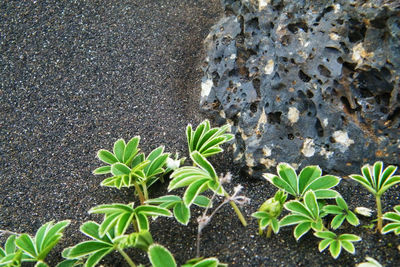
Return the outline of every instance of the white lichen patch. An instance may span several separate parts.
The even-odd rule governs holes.
[[[243,129],[238,126],[237,131],[240,133],[243,140],[247,140],[248,138],[248,136],[244,133]]]
[[[267,123],[267,118],[264,108],[263,109],[260,115],[256,128],[258,131],[262,131],[263,130],[263,126]]]
[[[259,0],[259,9],[260,11],[264,9],[270,4],[271,0]]]
[[[272,73],[274,70],[274,62],[271,58],[270,61],[269,59],[265,67],[264,68],[264,73],[268,75]]]
[[[263,158],[261,160],[260,158],[260,163],[262,164],[268,169],[272,167],[275,167],[277,164],[275,159]]]
[[[205,98],[209,96],[211,90],[213,85],[213,83],[212,79],[209,79],[204,82],[202,82],[201,87],[201,98]]]
[[[329,34],[330,39],[336,41],[338,41],[340,38],[341,37],[337,34],[333,32]]]
[[[339,12],[340,12],[341,7],[340,4],[335,4],[333,5],[334,9],[334,12],[335,14]]]
[[[224,110],[221,110],[219,113],[219,114],[222,118],[226,118],[226,114],[225,114]]]
[[[347,132],[339,130],[337,131],[335,131],[332,136],[336,143],[340,144],[341,146],[340,150],[341,150],[342,153],[347,150],[347,149],[350,145],[354,144],[354,140],[350,139]]]
[[[306,138],[303,144],[303,146],[301,152],[305,157],[311,157],[315,154],[314,141],[314,140],[310,138]]]
[[[238,154],[234,159],[234,161],[240,161],[243,157],[243,153],[238,153]]]
[[[323,156],[327,159],[328,159],[335,153],[333,152],[328,150],[324,147],[322,147],[320,153],[318,153],[322,156]]]
[[[292,124],[296,123],[299,119],[299,114],[300,114],[298,109],[294,107],[289,107],[288,116],[288,118],[291,123]]]
[[[231,54],[230,59],[233,59],[231,60],[236,59],[237,55],[236,57],[236,54]]]
[[[263,155],[266,157],[267,157],[271,156],[272,152],[271,148],[270,148],[266,146],[264,146],[262,150],[263,151]]]
[[[360,44],[355,45],[352,50],[352,57],[353,61],[356,61],[358,65],[361,65],[363,62],[364,58],[373,57],[375,53],[371,52],[370,53],[365,50],[363,46],[363,43],[358,43]]]
[[[246,165],[249,167],[253,167],[255,166],[255,162],[253,156],[252,158],[252,154],[248,153],[245,153],[245,157]]]
[[[328,126],[328,119],[327,118],[323,119],[323,122],[322,123],[324,127]]]

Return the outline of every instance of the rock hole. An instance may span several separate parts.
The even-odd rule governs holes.
[[[397,118],[400,118],[400,107],[397,107],[387,118],[388,121],[394,121],[396,117]]]
[[[251,29],[255,29],[260,30],[259,26],[259,22],[258,17],[256,17],[246,22],[247,27]]]
[[[342,102],[343,106],[343,110],[348,114],[353,114],[354,112],[354,111],[351,107],[350,103],[346,97],[342,96],[341,98],[340,96],[340,101]]]
[[[344,54],[348,54],[350,51],[347,47],[345,43],[344,42],[340,42],[340,43],[342,50],[346,53]]]
[[[259,103],[258,101],[256,102],[251,103],[250,107],[250,111],[253,113],[256,113],[258,109],[258,105]]]
[[[295,34],[297,33],[299,29],[301,29],[305,32],[308,32],[308,26],[306,22],[302,21],[300,21],[300,22],[288,24],[288,26],[287,26],[290,32],[291,32]]]
[[[260,79],[256,78],[252,80],[252,82],[253,86],[256,91],[257,97],[260,98],[261,98],[260,85],[261,84]]]
[[[218,57],[214,59],[215,64],[219,64],[222,60],[222,57]]]
[[[380,16],[375,19],[370,21],[371,26],[379,29],[384,29],[386,26],[386,24],[388,17],[383,14],[383,16]]]
[[[304,82],[309,82],[311,79],[311,77],[306,74],[301,70],[300,69],[298,75],[300,79]]]
[[[296,64],[295,60],[292,58],[291,57],[290,61],[292,64]]]
[[[331,76],[331,73],[329,69],[322,65],[318,65],[318,70],[320,74],[328,78],[332,77]]]
[[[316,20],[318,23],[321,19],[322,17],[323,19],[324,15],[330,12],[334,9],[332,6],[328,6],[330,7],[326,7],[322,12],[317,18]]]
[[[272,86],[273,91],[274,90],[278,91],[286,88],[286,84],[284,83],[278,83]]]
[[[292,134],[288,134],[288,138],[289,140],[293,140],[294,139],[294,135]]]
[[[311,90],[307,90],[307,97],[309,98],[313,98],[314,95]]]
[[[338,63],[341,64],[345,61],[341,58],[343,57],[338,57],[337,60]]]
[[[288,46],[290,43],[290,37],[289,35],[285,35],[281,38],[281,42],[283,46]]]
[[[224,38],[223,36],[222,43],[223,45],[228,46],[231,42],[232,41],[231,37],[227,36],[225,36]]]
[[[324,48],[325,52],[335,54],[340,54],[340,50],[334,47],[326,47]]]
[[[346,126],[348,123],[347,118],[343,116],[341,116],[341,120],[344,126]]]
[[[281,120],[281,114],[283,113],[279,112],[274,112],[272,113],[268,113],[267,119],[268,121],[268,123],[273,124],[280,124]]]
[[[218,85],[218,83],[220,79],[220,77],[217,71],[214,71],[212,74],[212,78],[214,86],[217,87]]]
[[[324,130],[320,121],[318,117],[317,119],[316,117],[315,128],[317,132],[317,134],[319,137],[323,137],[324,133]]]
[[[370,69],[372,70],[362,72],[358,75],[357,80],[359,87],[360,91],[365,91],[381,93],[390,93],[393,89],[393,84],[392,84],[387,81],[382,73],[376,69]]]
[[[267,107],[269,107],[269,103],[267,102],[265,105],[265,107],[269,108]]]
[[[229,77],[233,77],[238,76],[239,72],[240,71],[236,68],[235,68],[231,70],[230,70],[228,74]]]
[[[348,37],[350,42],[354,43],[364,39],[366,31],[366,27],[364,23],[361,22],[354,18],[350,18],[352,19],[349,19],[349,33]]]

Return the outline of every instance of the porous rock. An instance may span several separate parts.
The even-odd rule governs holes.
[[[400,5],[395,1],[354,1],[342,0],[336,1],[276,0],[242,1],[222,0],[226,15],[212,30],[206,40],[207,56],[205,60],[202,84],[201,107],[212,114],[220,123],[230,123],[236,138],[233,146],[235,159],[250,175],[257,176],[272,169],[280,162],[288,162],[297,168],[316,163],[326,172],[358,173],[361,165],[381,160],[388,164],[400,164],[400,96],[399,92],[400,78]]]

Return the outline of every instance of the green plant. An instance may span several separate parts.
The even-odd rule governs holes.
[[[398,205],[394,207],[394,211],[396,212],[388,212],[383,215],[383,219],[385,220],[392,221],[383,227],[381,232],[384,234],[391,232],[394,232],[394,234],[399,235],[400,233],[400,205]]]
[[[321,252],[325,250],[328,246],[332,257],[336,259],[340,255],[342,248],[343,248],[350,253],[353,254],[355,253],[355,248],[353,242],[357,242],[361,240],[361,238],[355,235],[351,234],[345,234],[337,235],[334,233],[330,231],[322,231],[314,233],[314,235],[322,239],[323,239],[319,244],[319,251]]]
[[[197,151],[190,154],[190,156],[195,166],[185,166],[175,170],[171,175],[172,179],[168,187],[168,191],[183,187],[187,187],[183,197],[183,202],[188,208],[200,194],[209,189],[219,195],[223,195],[228,198],[230,198],[229,194],[225,191],[220,182],[215,170],[209,161]],[[231,205],[234,209],[237,215],[244,226],[248,224],[234,201],[230,201]]]
[[[351,225],[355,226],[359,225],[359,221],[356,215],[350,210],[349,209],[347,204],[344,199],[340,196],[336,196],[336,201],[337,205],[327,205],[323,207],[323,211],[324,211],[329,214],[333,214],[335,215],[331,222],[331,226],[334,230],[340,227],[344,221],[345,220],[347,220]]]
[[[263,203],[260,207],[257,212],[253,213],[252,216],[258,219],[259,225],[259,234],[262,235],[264,229],[268,227],[266,235],[268,239],[271,235],[272,229],[276,235],[279,231],[279,227],[280,229],[278,218],[282,212],[283,206],[286,201],[287,197],[287,193],[281,190],[276,192],[274,197],[269,199]]]
[[[219,146],[222,144],[229,141],[233,138],[233,135],[225,133],[229,128],[229,125],[225,125],[221,127],[213,128],[210,127],[210,123],[208,120],[204,120],[203,122],[199,124],[195,130],[192,129],[192,125],[190,124],[187,126],[186,131],[187,143],[188,141],[189,154],[191,154],[195,151],[198,151],[203,157],[207,157],[221,152],[224,150]]]
[[[148,188],[158,180],[167,171],[164,168],[169,157],[169,153],[164,153],[164,147],[162,146],[155,149],[146,157],[143,152],[139,154],[138,144],[139,146],[140,137],[136,136],[127,143],[122,139],[117,140],[114,144],[113,153],[104,149],[99,150],[97,155],[100,160],[109,165],[99,167],[92,172],[97,175],[111,173],[113,176],[104,179],[101,184],[103,186],[115,187],[119,189],[122,187],[129,187],[134,186],[136,194],[138,195],[142,204],[149,198],[148,193]]]
[[[153,267],[176,267],[177,265],[175,260],[172,254],[163,246],[156,244],[152,244],[149,248],[148,252],[148,256]],[[200,258],[196,258],[188,261],[180,267],[226,267],[228,264],[221,264],[217,258],[205,258],[207,259]]]
[[[321,176],[322,172],[319,166],[308,166],[303,169],[298,176],[293,168],[289,164],[285,163],[280,163],[277,167],[277,171],[278,175],[268,173],[263,175],[265,178],[275,186],[285,191],[289,194],[300,200],[305,196],[306,192],[310,190],[314,191],[317,198],[320,199],[324,199],[335,198],[338,194],[335,190],[329,189],[335,186],[340,182],[340,178],[330,175]]]
[[[0,248],[0,266],[20,266],[21,264],[22,252],[23,251],[18,249],[15,243],[15,241],[17,237],[16,235],[10,235],[7,239],[4,248]]]
[[[294,237],[298,240],[311,229],[315,231],[320,231],[324,230],[324,227],[319,206],[317,202],[316,194],[312,191],[307,191],[303,199],[303,203],[297,200],[290,201],[284,204],[284,207],[291,212],[290,214],[285,216],[280,222],[280,226],[297,225],[294,230]]]
[[[48,254],[59,241],[62,238],[64,229],[68,226],[70,222],[68,219],[55,224],[51,221],[44,224],[39,228],[34,237],[27,234],[12,235],[7,239],[4,250],[0,248],[0,266],[19,266],[23,262],[36,262],[35,267],[43,267],[50,266],[44,261]]]
[[[85,267],[95,266],[103,258],[114,250],[119,252],[124,258],[130,266],[136,266],[130,258],[124,251],[125,248],[132,247],[138,248],[147,251],[148,248],[153,242],[151,235],[147,230],[133,233],[129,235],[117,235],[115,232],[115,228],[109,228],[109,231],[102,235],[101,234],[101,226],[95,222],[90,221],[85,223],[81,226],[80,231],[87,236],[93,239],[93,240],[82,242],[72,247],[66,248],[63,252],[63,257],[67,259],[70,262],[74,263],[85,260]]]
[[[382,210],[381,197],[385,191],[394,185],[400,182],[400,176],[392,176],[396,171],[397,167],[391,165],[383,170],[383,164],[380,160],[371,167],[370,165],[364,165],[361,169],[363,175],[358,175],[356,174],[350,175],[350,178],[358,182],[363,186],[371,193],[375,196],[376,203],[377,207],[377,228],[380,232],[382,229]]]
[[[163,208],[172,209],[174,216],[178,222],[184,225],[187,225],[191,216],[190,209],[189,207],[185,205],[181,197],[174,195],[167,195],[154,199],[146,200],[146,204],[153,204],[158,205]],[[194,204],[200,207],[206,207],[210,205],[210,199],[204,196],[200,195],[194,199],[193,204]]]
[[[372,258],[367,256],[366,258],[367,262],[364,262],[356,265],[356,267],[383,267],[379,262]]]

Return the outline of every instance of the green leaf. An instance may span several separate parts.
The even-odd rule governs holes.
[[[362,176],[358,175],[350,175],[349,177],[354,180],[361,184],[363,186],[369,191],[373,194],[374,194],[375,196],[376,192],[372,186],[368,181],[367,179]]]
[[[111,166],[103,166],[101,167],[100,167],[94,170],[93,173],[94,174],[96,175],[107,174],[111,172]]]
[[[343,241],[344,240],[353,242],[357,242],[361,240],[362,239],[358,236],[353,234],[343,234],[341,235],[340,235],[338,239]]]
[[[345,218],[346,218],[344,214],[341,214],[336,216],[332,219],[331,224],[332,229],[336,230],[338,228],[341,226]]]
[[[187,225],[189,221],[190,217],[190,210],[183,202],[179,202],[174,206],[173,213],[174,211],[174,215],[178,222],[179,222],[184,225]]]
[[[99,231],[100,225],[95,222],[91,221],[87,221],[89,222],[85,222],[80,228],[80,231],[87,236],[94,239],[103,241],[111,244],[112,242],[111,240],[107,238],[107,235],[102,238],[101,236],[100,238]]]
[[[351,225],[356,226],[360,224],[359,219],[357,217],[352,211],[348,210],[347,213],[348,211],[346,218],[346,219]]]
[[[71,248],[70,249],[67,255],[67,258],[72,259],[78,258],[95,253],[102,250],[111,249],[112,251],[113,246],[110,244],[99,241],[84,241]]]
[[[72,267],[77,266],[78,259],[68,259],[70,260],[65,260],[57,264],[56,267]]]
[[[276,218],[272,218],[271,221],[271,226],[275,234],[277,234],[279,232],[279,228],[280,228],[278,220]]]
[[[191,153],[196,150],[197,144],[198,143],[200,138],[203,133],[205,126],[204,122],[199,125],[198,126],[195,131],[192,139],[191,140],[190,148],[189,152]]]
[[[7,239],[7,240],[4,247],[5,251],[5,254],[10,254],[15,252],[16,250],[16,246],[15,242],[17,237],[16,235],[10,235]],[[5,256],[3,252],[3,257]]]
[[[127,143],[124,151],[123,162],[124,164],[129,165],[132,160],[136,155],[138,151],[138,145],[140,141],[140,137],[139,136],[135,136]]]
[[[291,214],[287,215],[283,218],[282,218],[280,222],[280,226],[287,226],[301,223],[305,222],[309,222],[311,221],[310,218],[303,215],[298,215]]]
[[[317,198],[318,199],[331,199],[335,198],[340,194],[337,191],[329,189],[322,189],[314,191]]]
[[[338,215],[343,214],[343,209],[335,205],[327,205],[323,207],[323,209],[326,213],[331,214],[336,214]]]
[[[190,156],[194,163],[200,167],[202,169],[206,171],[213,180],[217,180],[218,178],[214,168],[213,167],[210,162],[208,162],[206,158],[201,155],[198,151],[192,152]]]
[[[318,218],[319,216],[319,209],[315,194],[313,191],[309,191],[305,194],[304,199],[304,201],[308,210],[310,210],[313,215],[312,217],[314,218]]]
[[[207,183],[211,180],[207,179],[200,179],[196,181],[189,185],[184,194],[183,199],[185,205],[189,207],[192,204],[194,200],[203,190],[207,188]]]
[[[107,150],[103,149],[102,149],[98,151],[97,155],[100,160],[104,162],[109,164],[113,164],[117,162],[118,162],[118,160],[112,153]]]
[[[277,171],[281,179],[283,179],[286,183],[290,185],[290,186],[297,194],[299,193],[297,181],[297,176],[295,170],[289,164],[285,163],[280,163],[277,167]]]
[[[216,258],[206,258],[208,259],[204,259],[200,261],[193,265],[193,267],[217,267],[219,262]]]
[[[294,230],[294,237],[295,237],[297,241],[305,234],[311,229],[311,225],[310,222],[304,222],[297,225]]]
[[[339,241],[335,240],[334,240],[330,242],[330,248],[329,246],[330,252],[333,258],[337,259],[341,251],[341,246]]]
[[[148,219],[146,215],[142,213],[136,213],[135,216],[136,220],[138,225],[139,231],[148,231],[149,229],[149,223]]]
[[[329,243],[333,240],[329,239],[326,239],[322,240],[319,244],[318,248],[321,253],[323,251],[331,244]]]
[[[313,218],[313,215],[310,210],[306,208],[303,204],[298,201],[290,201],[286,203],[285,202],[284,207],[288,210],[297,213],[301,214],[310,218]]]
[[[167,209],[161,207],[148,205],[143,205],[136,208],[135,207],[135,212],[138,213],[144,214],[147,216],[165,216],[170,217],[172,216],[171,212]]]
[[[111,172],[114,176],[125,175],[129,175],[131,171],[131,169],[129,167],[122,163],[116,163],[111,166]]]
[[[374,171],[373,175],[374,179],[374,187],[377,188],[381,188],[379,187],[381,176],[381,175],[383,167],[383,162],[379,161],[377,163],[376,161],[373,167],[373,171]]]
[[[36,261],[35,267],[49,267],[49,265],[43,262],[38,261],[37,263]]]
[[[17,246],[22,250],[33,258],[35,258],[37,257],[37,253],[35,247],[34,242],[30,236],[26,234],[21,234],[16,240],[16,246]]]
[[[318,231],[313,234],[319,238],[324,239],[336,239],[337,235],[334,233],[330,231]]]
[[[194,204],[200,207],[207,207],[209,206],[211,202],[209,198],[208,198],[204,196],[201,195],[197,196],[193,202],[193,204]]]
[[[319,177],[321,176],[322,172],[319,166],[308,166],[304,168],[303,168],[299,175],[299,179],[298,184],[299,182],[299,193],[301,194],[305,193],[304,191],[307,186],[313,181]]]
[[[114,154],[118,160],[119,162],[123,162],[124,158],[125,145],[125,141],[122,139],[118,139],[114,144],[113,150]]]
[[[305,191],[312,190],[314,191],[324,189],[329,189],[335,186],[340,183],[340,178],[330,175],[324,175],[326,176],[322,176],[316,179],[306,187]]]
[[[148,256],[153,267],[172,267],[177,266],[174,258],[172,254],[164,247],[160,245],[154,244],[149,247],[148,254]]]
[[[280,189],[281,189],[294,196],[298,196],[297,195],[296,189],[292,188],[286,181],[277,176],[273,175],[269,176],[269,174],[265,174],[264,177],[274,185]]]
[[[105,248],[100,250],[99,250],[94,253],[88,257],[87,261],[86,259],[85,267],[92,267],[96,265],[100,262],[101,259],[105,257],[105,256],[113,251],[113,248]]]

